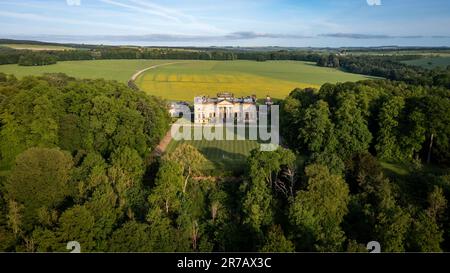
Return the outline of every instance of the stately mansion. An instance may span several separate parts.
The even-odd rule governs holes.
[[[257,118],[256,105],[256,97],[252,96],[237,98],[231,93],[219,93],[216,98],[212,98],[203,96],[194,98],[194,123],[199,124],[221,123],[225,121],[234,121],[244,123],[256,122]]]
[[[258,119],[258,114],[257,112],[258,108],[256,96],[241,97],[237,98],[231,93],[220,93],[215,97],[213,98],[205,96],[199,96],[194,98],[193,115],[193,121],[197,124],[214,124],[226,122],[249,123],[255,123]],[[168,109],[171,116],[175,118],[181,117],[185,111],[190,111],[188,102],[171,102]],[[273,104],[270,96],[266,96],[265,103],[268,107]]]

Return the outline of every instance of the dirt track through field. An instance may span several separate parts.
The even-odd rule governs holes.
[[[154,152],[156,155],[160,156],[165,153],[167,147],[171,141],[172,139],[171,133],[171,129],[169,129],[169,130],[163,138],[155,149]],[[171,65],[180,63],[182,62],[171,62],[173,63],[168,63],[156,65],[146,68],[137,72],[131,77],[130,81],[135,82],[136,79],[143,73],[149,70],[157,68],[163,66]]]
[[[182,63],[180,62],[171,62],[173,63],[169,63],[154,65],[152,66],[144,69],[137,72],[132,76],[130,80],[134,82],[141,74],[149,70],[154,69],[163,66],[171,65],[176,64]]]

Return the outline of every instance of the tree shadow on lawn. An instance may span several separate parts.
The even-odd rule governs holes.
[[[246,169],[247,163],[247,157],[241,154],[234,153],[226,151],[220,148],[214,147],[206,147],[198,149],[205,157],[205,158],[212,162],[214,168],[212,171],[214,175],[223,175],[225,171],[225,173],[229,173],[233,175],[238,175],[244,173]]]

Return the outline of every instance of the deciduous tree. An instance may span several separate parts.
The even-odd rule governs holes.
[[[349,201],[349,189],[343,178],[337,175],[332,175],[326,167],[319,165],[311,165],[305,168],[305,174],[308,179],[306,190],[299,191],[289,211],[289,218],[291,223],[295,228],[294,234],[296,238],[297,250],[304,250],[329,251],[337,251],[342,250],[342,245],[345,239],[345,235],[340,226],[347,211],[347,205]]]

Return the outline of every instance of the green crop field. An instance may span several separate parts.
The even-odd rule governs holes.
[[[367,79],[367,76],[347,73],[331,68],[318,67],[313,63],[297,61],[269,61],[265,62],[245,61],[185,61],[180,63],[175,60],[175,64],[158,67],[145,72],[137,78],[136,83],[145,92],[172,100],[179,100],[192,101],[194,96],[204,95],[213,96],[220,92],[231,92],[238,96],[245,96],[254,94],[258,97],[269,95],[275,98],[284,98],[295,88],[318,87],[327,82],[335,83],[336,82],[355,81]]]
[[[33,50],[37,51],[48,50],[73,50],[73,48],[63,46],[51,45],[44,45],[24,44],[0,44],[0,46],[3,46],[15,49],[22,50]]]
[[[450,57],[431,57],[429,58],[423,58],[415,60],[404,61],[404,63],[411,65],[420,66],[424,68],[430,68],[430,69],[438,67],[442,67],[444,68],[450,65]]]
[[[116,80],[125,83],[130,79],[132,75],[138,71],[148,67],[162,63],[166,63],[168,61],[156,60],[97,60],[93,61],[72,61],[58,62],[57,64],[45,66],[29,66],[7,65],[0,65],[0,72],[8,74],[13,74],[20,78],[29,75],[41,75],[45,73],[64,73],[70,76],[81,78],[103,78],[109,80]]]

